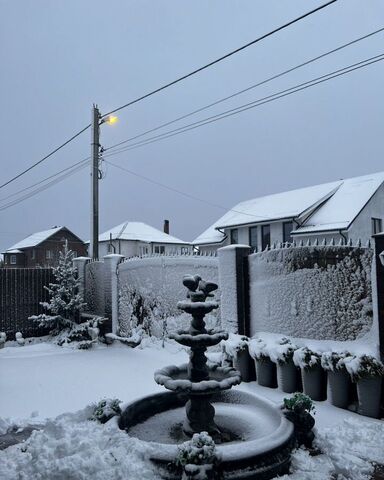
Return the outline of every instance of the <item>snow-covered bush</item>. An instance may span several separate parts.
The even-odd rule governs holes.
[[[3,348],[5,344],[7,337],[5,332],[0,332],[0,348]]]
[[[18,345],[20,346],[24,346],[25,344],[25,339],[23,337],[21,332],[16,332],[15,337],[15,339]]]
[[[222,351],[226,354],[232,358],[236,357],[237,353],[248,348],[249,338],[245,336],[232,333],[230,333],[227,340],[223,340],[221,343]]]
[[[195,433],[190,441],[185,442],[178,446],[178,454],[176,458],[176,465],[183,467],[189,464],[196,465],[215,464],[220,460],[217,452],[215,443],[207,432],[202,432],[200,433]]]
[[[164,299],[150,291],[144,291],[131,285],[124,285],[120,291],[119,300],[119,311],[120,315],[119,326],[119,334],[123,337],[130,337],[139,326],[147,336],[153,335],[161,338],[165,338],[167,334],[167,313],[169,309]]]
[[[294,364],[298,367],[305,369],[310,369],[321,365],[321,354],[312,350],[307,347],[302,347],[294,351],[293,358]]]
[[[315,407],[312,399],[308,396],[300,392],[296,392],[292,397],[283,399],[285,409],[299,414],[304,412],[311,413],[311,412],[315,413]]]
[[[107,399],[103,399],[94,405],[93,412],[89,420],[97,421],[104,424],[113,417],[121,415],[121,411],[120,404],[122,401],[116,398],[112,399],[108,398]]]
[[[345,370],[345,366],[344,361],[345,358],[350,356],[351,354],[345,351],[341,352],[332,351],[330,352],[323,352],[321,358],[321,365],[324,370],[334,372],[340,370]]]
[[[269,359],[269,355],[268,351],[267,344],[262,338],[254,338],[249,341],[249,352],[251,357],[257,360],[262,361],[268,359]]]
[[[282,365],[292,361],[295,350],[297,350],[298,347],[291,342],[291,340],[285,337],[283,337],[273,342],[264,349],[267,351],[268,355],[272,362]]]
[[[382,362],[376,358],[370,355],[362,354],[364,355],[354,355],[345,357],[343,360],[345,367],[354,382],[364,378],[379,377],[384,376],[384,367]]]

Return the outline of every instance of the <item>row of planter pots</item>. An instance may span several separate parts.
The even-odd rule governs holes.
[[[312,367],[300,368],[295,365],[292,359],[284,363],[274,363],[267,355],[256,358],[251,357],[247,347],[237,351],[232,358],[234,367],[240,371],[243,381],[248,382],[257,380],[258,384],[265,387],[278,388],[286,393],[303,392],[314,400],[321,401],[328,399],[332,405],[341,408],[347,408],[352,402],[356,396],[350,376],[345,369],[332,371],[326,371],[318,364]],[[380,414],[381,385],[382,379],[379,375],[365,378],[355,379],[358,404],[358,413],[369,417],[378,418]]]

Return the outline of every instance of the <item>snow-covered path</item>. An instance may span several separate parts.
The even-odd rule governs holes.
[[[6,347],[0,351],[0,431],[4,432],[14,422],[21,425],[51,417],[42,431],[33,433],[24,446],[17,445],[0,452],[0,478],[7,480],[36,479],[40,480],[105,479],[130,479],[139,478],[151,480],[158,478],[146,456],[145,445],[121,432],[113,421],[104,426],[87,421],[90,411],[83,407],[104,397],[117,397],[125,403],[152,392],[164,390],[153,381],[153,373],[157,368],[170,364],[179,364],[187,361],[187,353],[171,342],[163,349],[159,343],[148,341],[145,347],[133,349],[122,345],[102,346],[86,351],[68,349],[45,343],[19,347]],[[289,480],[329,480],[331,475],[338,480],[369,480],[373,471],[372,462],[384,463],[384,421],[370,419],[333,407],[327,402],[316,402],[317,443],[326,454],[310,457],[305,450],[299,450],[293,454],[292,468],[293,474],[285,478]],[[264,396],[280,404],[285,395],[278,390],[261,387],[253,382],[248,384],[244,383],[238,388]]]

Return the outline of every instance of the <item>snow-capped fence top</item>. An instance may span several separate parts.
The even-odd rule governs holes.
[[[249,260],[250,304],[250,328],[251,334],[261,331],[321,340],[331,339],[338,340],[354,340],[361,337],[371,329],[373,320],[371,282],[372,259],[373,255],[372,249],[359,246],[337,245],[318,245],[316,241],[312,246],[303,246],[273,249],[250,255]]]

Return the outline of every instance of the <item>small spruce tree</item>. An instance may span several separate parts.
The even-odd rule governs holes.
[[[76,269],[73,265],[74,252],[68,248],[68,243],[66,240],[63,251],[59,252],[59,261],[58,266],[53,268],[53,274],[56,282],[44,287],[49,293],[50,297],[50,302],[41,302],[41,305],[50,313],[29,317],[34,321],[38,322],[39,326],[50,328],[50,333],[58,335],[62,332],[60,343],[73,340],[85,340],[90,338],[87,332],[88,323],[79,325],[76,321],[79,311],[86,305],[83,300],[82,295],[78,292],[79,282],[76,273]]]

